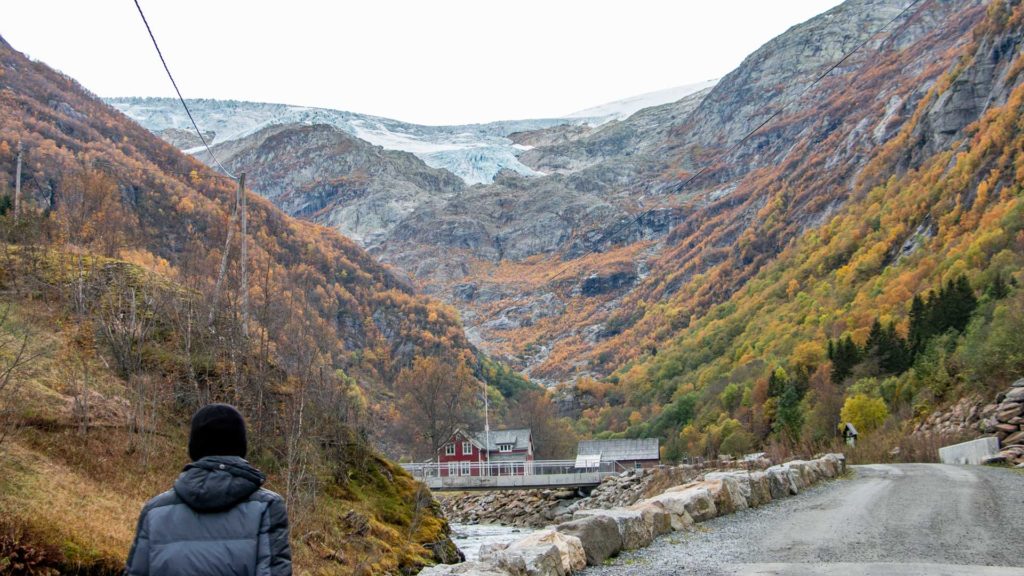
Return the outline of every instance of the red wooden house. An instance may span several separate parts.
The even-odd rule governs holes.
[[[467,432],[460,429],[454,432],[449,441],[438,450],[439,476],[492,476],[525,475],[531,474],[534,457],[531,429],[494,430],[487,434],[480,432]]]

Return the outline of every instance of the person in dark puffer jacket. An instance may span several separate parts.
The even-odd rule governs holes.
[[[266,476],[246,462],[247,444],[244,418],[234,407],[224,404],[211,404],[200,409],[192,418],[189,445],[191,463],[187,465],[170,490],[153,498],[144,506],[138,522],[135,539],[128,557],[126,576],[221,576],[288,576],[292,574],[288,521],[285,503],[277,493],[261,488]]]

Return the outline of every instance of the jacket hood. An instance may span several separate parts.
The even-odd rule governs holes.
[[[208,456],[187,465],[174,484],[174,491],[184,503],[194,510],[201,512],[211,512],[229,509],[238,503],[246,499],[260,488],[265,480],[265,476],[242,458],[235,456]]]

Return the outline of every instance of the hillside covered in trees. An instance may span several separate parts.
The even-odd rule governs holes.
[[[353,243],[328,229],[289,218],[256,194],[248,194],[246,266],[243,270],[235,182],[174,149],[93,96],[70,78],[25,57],[0,39],[0,328],[0,544],[4,557],[23,558],[40,572],[118,573],[127,552],[135,521],[144,499],[166,489],[186,461],[187,419],[197,407],[211,401],[227,401],[240,407],[251,423],[251,459],[270,475],[269,487],[284,494],[290,507],[298,568],[323,573],[385,574],[455,558],[447,527],[427,490],[377,452],[409,453],[421,444],[420,431],[403,425],[401,375],[426,360],[463,379],[467,410],[477,402],[468,390],[486,379],[510,393],[530,385],[483,357],[468,344],[456,314],[450,308],[420,296]],[[19,162],[21,195],[15,195]]]
[[[1024,33],[1024,5],[994,0],[964,37],[949,66],[933,80],[918,86],[894,86],[893,90],[921,90],[924,95],[897,133],[873,150],[853,177],[841,205],[818,226],[810,226],[778,245],[778,252],[723,302],[714,303],[713,294],[742,268],[714,266],[692,276],[676,294],[649,306],[624,333],[645,344],[646,352],[604,381],[583,380],[575,393],[591,430],[665,437],[667,456],[737,454],[767,443],[812,447],[835,441],[838,423],[851,420],[886,450],[899,447],[904,423],[967,395],[984,403],[1024,371],[1024,295],[1018,287],[1024,258],[1024,92],[1020,46]],[[787,238],[780,231],[799,222],[792,217],[810,202],[820,202],[836,185],[801,166],[820,167],[822,177],[836,170],[826,154],[841,143],[829,138],[813,149],[798,151],[781,167],[761,170],[764,191],[755,222],[733,245],[719,249],[726,263],[764,252],[755,247]],[[878,64],[881,68],[900,62],[898,51]],[[719,204],[726,214],[738,199]],[[703,313],[700,303],[706,297],[711,303]],[[833,122],[847,127],[841,114]],[[836,98],[854,98],[852,91]]]
[[[905,424],[964,396],[981,400],[1022,371],[1013,349],[1021,265],[1017,199],[1020,189],[1021,2],[1014,0],[848,0],[767,42],[711,88],[600,126],[561,125],[506,136],[529,147],[517,158],[542,176],[500,172],[491,184],[460,187],[410,157],[386,155],[352,136],[283,119],[281,126],[217,145],[229,166],[250,171],[268,190],[293,191],[275,202],[293,214],[342,229],[359,221],[367,246],[422,288],[458,309],[472,339],[483,349],[560,392],[555,402],[579,435],[660,436],[669,458],[739,452],[773,444],[808,448],[835,441],[838,422],[854,419],[869,436],[878,428],[886,446],[898,442]],[[537,397],[526,403],[549,411],[552,398]],[[519,409],[504,414],[522,422]]]

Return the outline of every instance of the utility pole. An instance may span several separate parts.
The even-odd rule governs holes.
[[[14,216],[16,222],[19,218],[20,214],[21,194],[21,183],[22,161],[22,142],[19,140],[17,148],[16,176],[15,183],[14,210]]]
[[[248,338],[249,332],[249,293],[247,251],[247,201],[244,187],[245,181],[245,173],[241,173],[239,179],[239,185],[238,190],[241,215],[240,261],[241,271],[242,309],[242,327],[244,336]]]
[[[241,195],[242,183],[240,181],[238,191],[236,194],[236,201],[229,219],[224,247],[221,260],[220,267],[215,286],[208,320],[208,327],[212,327],[214,323],[219,302],[220,293],[225,280],[228,266],[232,240],[233,236],[235,219],[239,216],[239,202]]]
[[[487,464],[487,476],[491,476],[490,446],[489,437],[490,428],[489,430],[489,400],[488,396],[487,383],[483,382],[484,401],[485,421],[485,448],[488,457]]]

